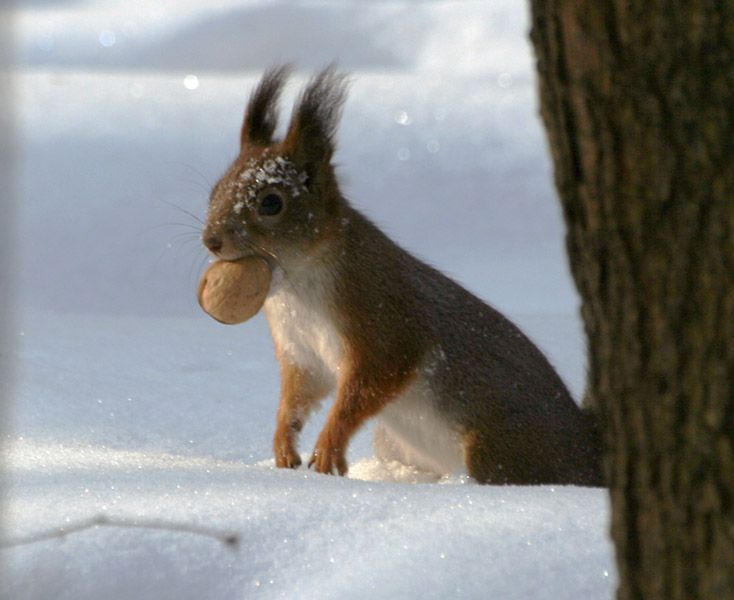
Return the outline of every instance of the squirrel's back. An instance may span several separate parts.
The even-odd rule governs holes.
[[[448,277],[402,249],[359,212],[349,207],[346,211],[344,239],[340,239],[341,258],[336,269],[334,302],[346,308],[339,312],[345,336],[370,355],[368,360],[379,363],[385,373],[401,369],[418,371],[416,384],[430,401],[429,411],[445,421],[460,444],[475,443],[487,449],[479,454],[488,458],[474,463],[472,475],[481,481],[506,482],[570,482],[597,485],[601,483],[594,432],[589,429],[587,417],[579,410],[562,381],[541,351],[509,320]],[[435,440],[426,440],[429,452]]]

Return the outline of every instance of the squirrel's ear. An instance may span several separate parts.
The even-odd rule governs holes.
[[[325,167],[330,163],[335,147],[335,137],[343,105],[346,99],[348,80],[346,75],[337,73],[335,63],[315,75],[307,84],[295,106],[284,145],[292,153],[293,161],[311,177],[321,167]]]
[[[291,69],[288,65],[272,66],[264,75],[257,87],[252,94],[249,100],[241,133],[241,144],[243,148],[250,145],[267,146],[272,143],[272,137],[277,124],[277,104]]]

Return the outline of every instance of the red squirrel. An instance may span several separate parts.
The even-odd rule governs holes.
[[[379,458],[398,461],[442,476],[463,468],[479,483],[601,485],[600,450],[595,428],[587,415],[575,404],[563,382],[538,348],[507,318],[446,276],[402,249],[343,197],[332,163],[337,127],[346,98],[347,80],[333,65],[313,75],[300,94],[284,139],[274,139],[278,101],[290,71],[281,65],[267,71],[249,99],[242,128],[240,154],[213,189],[202,239],[205,246],[216,258],[233,261],[250,255],[265,258],[272,272],[271,286],[264,306],[281,369],[281,393],[273,445],[277,467],[297,468],[301,463],[296,442],[302,427],[324,398],[335,392],[335,399],[308,464],[320,473],[344,475],[348,469],[346,454],[351,437],[369,419],[376,416],[375,451]]]

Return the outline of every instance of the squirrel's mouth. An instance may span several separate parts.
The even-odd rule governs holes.
[[[227,262],[237,262],[247,258],[258,257],[267,260],[267,257],[258,252],[250,251],[243,252],[239,251],[225,252],[216,252],[208,251],[215,259]]]
[[[216,259],[231,262],[235,262],[248,257],[255,257],[266,258],[265,253],[249,244],[244,244],[239,240],[228,239],[227,237],[218,235],[202,235],[202,241],[204,246],[210,255]]]
[[[228,262],[237,262],[246,259],[255,257],[260,258],[265,261],[272,272],[277,264],[274,255],[253,249],[248,249],[246,250],[234,251],[226,253],[216,253],[210,252],[216,259]]]
[[[235,250],[225,250],[221,248],[217,248],[207,247],[205,243],[207,251],[211,257],[217,260],[221,260],[229,262],[236,262],[236,261],[246,257],[247,253]]]
[[[248,258],[257,257],[265,260],[272,270],[276,266],[277,258],[272,252],[260,246],[244,235],[225,233],[215,230],[208,230],[206,228],[202,234],[202,242],[207,251],[214,259],[229,262],[236,262]]]

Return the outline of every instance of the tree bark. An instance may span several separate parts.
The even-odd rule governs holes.
[[[620,599],[734,599],[734,0],[605,0],[532,0],[532,39],[537,54],[541,109],[555,166],[556,183],[568,228],[567,245],[573,274],[580,293],[589,351],[589,390],[599,416],[605,451],[605,468],[612,500],[612,535],[617,551]]]

